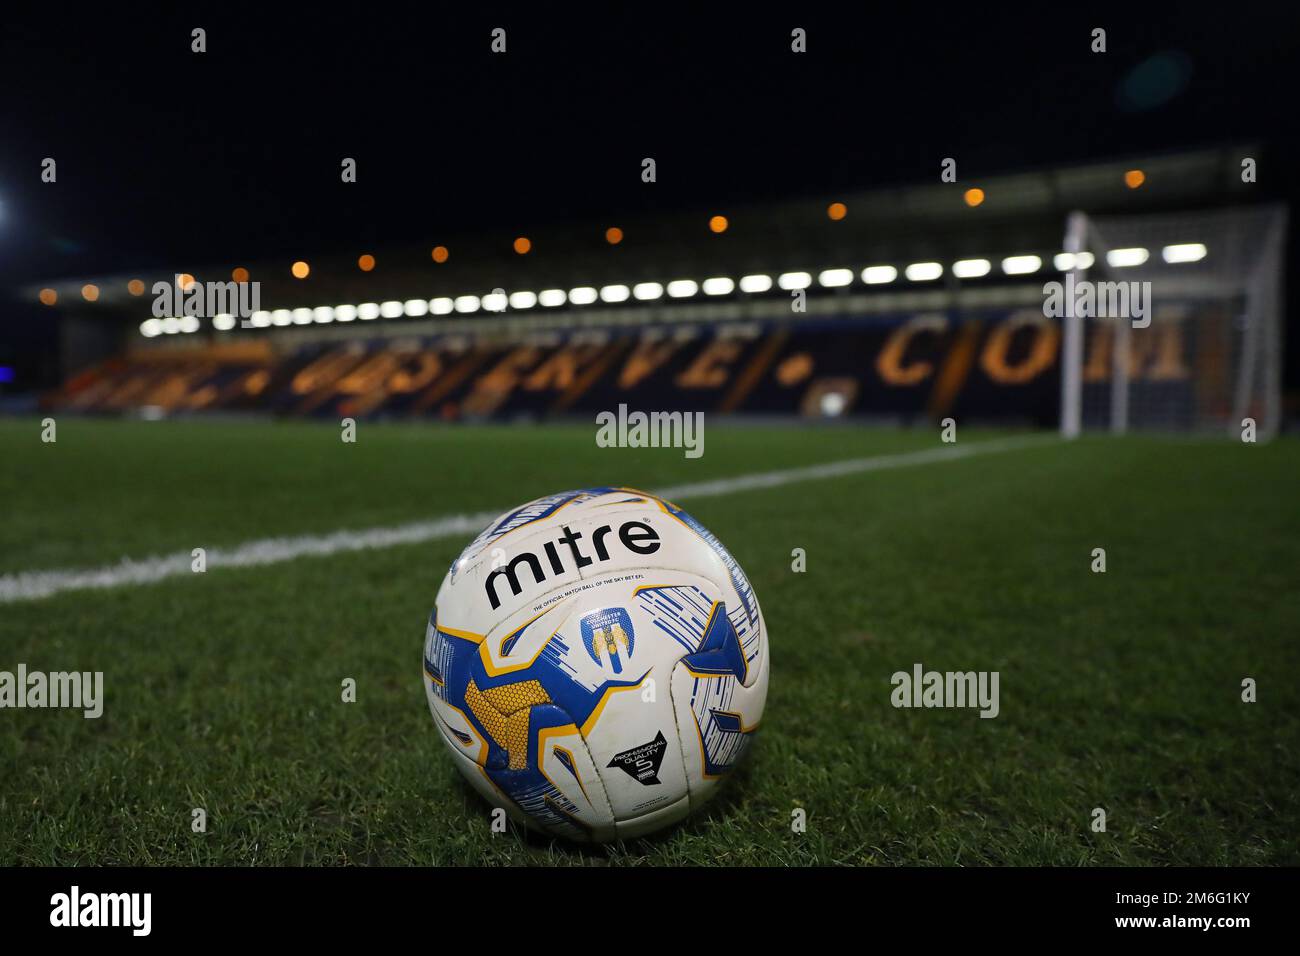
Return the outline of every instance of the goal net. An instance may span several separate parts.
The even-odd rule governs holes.
[[[1087,428],[1123,433],[1131,429],[1202,432],[1241,436],[1244,419],[1253,419],[1260,440],[1276,434],[1280,418],[1283,249],[1287,213],[1282,206],[1261,206],[1210,211],[1132,216],[1070,215],[1062,261],[1065,308],[1063,320],[1061,431],[1068,438]]]

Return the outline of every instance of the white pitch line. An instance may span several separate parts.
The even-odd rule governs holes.
[[[929,463],[956,460],[976,455],[1035,446],[1059,440],[1054,436],[1025,436],[964,445],[947,445],[921,451],[888,454],[714,480],[684,484],[666,488],[656,494],[669,501],[708,497],[809,481]]]
[[[310,556],[320,556],[426,542],[459,535],[476,535],[505,510],[458,515],[394,526],[323,534],[253,540],[229,549],[213,549],[206,552],[206,569],[268,565]],[[671,501],[703,498],[901,467],[965,459],[973,456],[1030,447],[1058,440],[1054,437],[1032,436],[882,455],[672,486],[656,493]],[[25,572],[0,576],[0,604],[43,598],[67,591],[147,584],[190,573],[193,559],[190,551],[136,560],[127,558],[116,564],[90,569],[60,569]]]

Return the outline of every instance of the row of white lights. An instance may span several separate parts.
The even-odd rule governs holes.
[[[531,291],[423,299],[254,312],[247,324],[256,328],[433,315],[468,314],[480,311],[528,310],[538,305],[552,309],[567,303],[580,306],[601,302],[616,304],[629,300],[650,301],[664,297],[689,298],[700,292],[712,296],[728,295],[738,287],[742,292],[754,294],[768,292],[774,285],[771,275],[757,274],[740,278],[714,277],[700,283],[684,278],[663,284],[652,282],[624,285]],[[196,317],[149,318],[139,326],[144,337],[198,331],[201,325]],[[1161,256],[1168,264],[1200,261],[1207,254],[1205,245],[1197,243],[1164,246]],[[1111,249],[1107,254],[1107,263],[1114,268],[1137,267],[1150,258],[1146,248]],[[1000,260],[1005,275],[1028,275],[1041,270],[1043,262],[1038,255],[1019,255]],[[988,259],[966,259],[952,263],[952,275],[962,279],[980,278],[990,273],[993,264]],[[911,282],[933,281],[943,276],[944,268],[939,262],[917,262],[904,267],[904,276]],[[1092,252],[1056,254],[1052,263],[1057,271],[1091,268],[1095,260]],[[898,278],[898,269],[887,264],[863,268],[860,279],[867,285],[889,284]],[[840,268],[821,271],[817,276],[818,285],[828,288],[846,287],[854,281],[853,269]],[[774,284],[783,290],[794,291],[811,287],[814,278],[810,272],[789,272],[778,275]],[[213,327],[220,332],[234,329],[238,321],[227,313],[213,317]]]

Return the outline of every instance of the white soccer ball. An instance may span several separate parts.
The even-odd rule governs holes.
[[[556,494],[531,502],[496,519],[456,559],[441,586],[427,629],[424,654],[425,690],[435,724],[457,767],[480,793],[522,823],[575,840],[601,842],[640,836],[676,823],[708,800],[741,757],[762,717],[768,682],[768,646],[761,610],[744,572],[718,540],[685,512],[667,501],[634,489],[605,487]]]

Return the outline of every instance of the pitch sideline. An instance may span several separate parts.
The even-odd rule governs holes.
[[[502,511],[492,511],[458,515],[388,527],[279,538],[253,540],[229,549],[210,549],[205,556],[207,569],[261,566],[309,557],[427,542],[457,535],[475,535]],[[916,465],[960,460],[978,455],[1021,449],[1059,441],[1055,435],[1002,439],[965,445],[952,445],[912,452],[901,452],[677,485],[658,490],[656,494],[668,500],[690,500]],[[124,559],[117,564],[88,569],[59,569],[24,572],[0,576],[0,603],[39,599],[68,591],[150,584],[191,572],[191,552],[181,552],[143,559]]]

